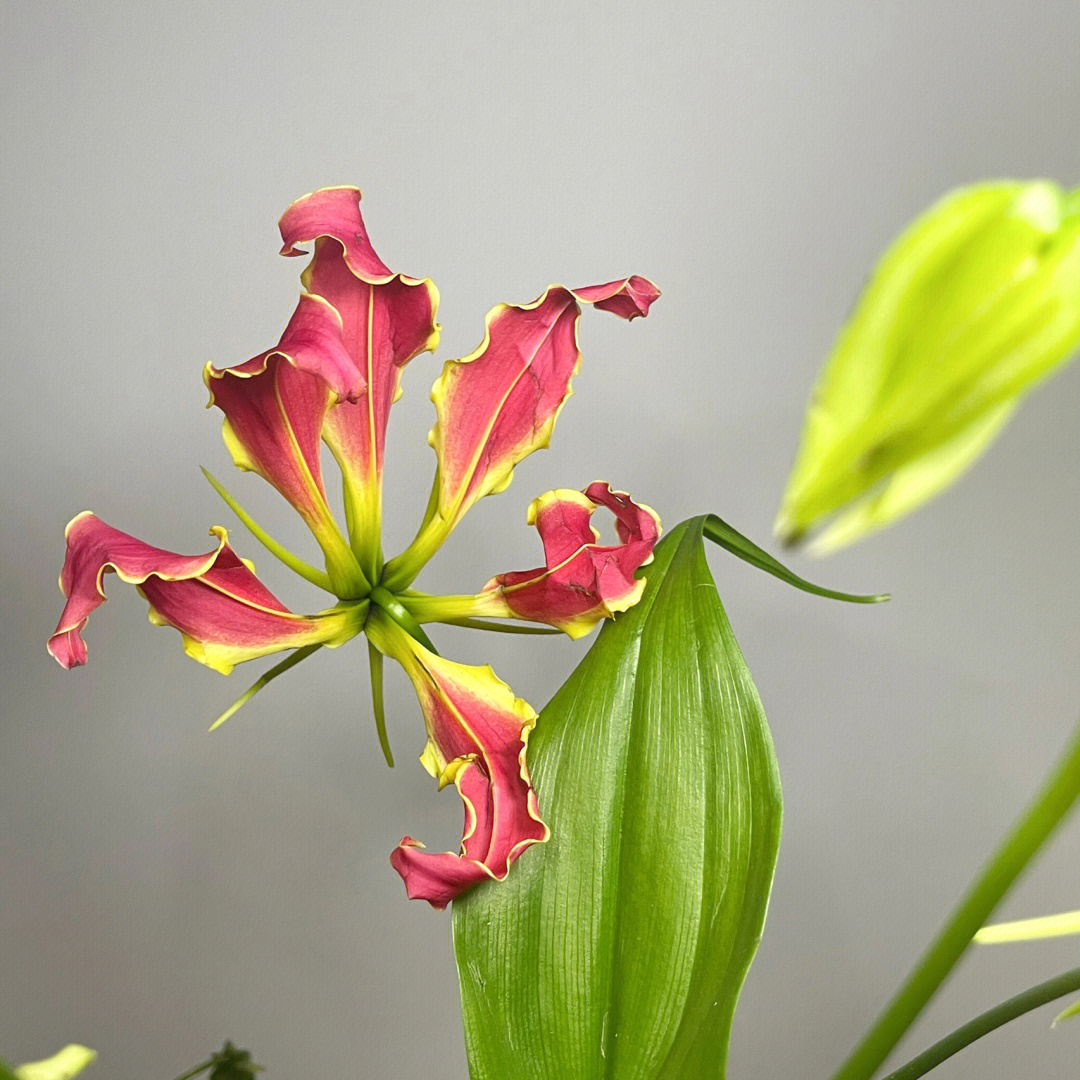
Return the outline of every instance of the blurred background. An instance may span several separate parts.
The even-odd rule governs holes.
[[[208,550],[207,526],[222,522],[287,604],[310,609],[319,597],[260,550],[200,477],[198,464],[212,467],[271,532],[311,556],[299,518],[261,479],[232,471],[199,376],[204,362],[235,364],[274,343],[294,305],[301,262],[277,258],[276,216],[297,196],[321,185],[358,183],[375,248],[394,270],[434,278],[442,293],[443,346],[409,366],[391,424],[387,470],[388,549],[411,538],[433,474],[428,389],[443,360],[472,350],[493,303],[530,300],[553,280],[579,285],[642,272],[665,292],[648,319],[630,326],[587,311],[580,327],[585,361],[549,452],[528,459],[507,493],[477,506],[421,580],[435,591],[471,591],[497,572],[534,565],[540,548],[524,512],[536,493],[604,478],[654,506],[668,524],[710,510],[766,543],[815,373],[877,255],[907,221],[950,186],[1001,175],[1079,181],[1080,17],[1075,3],[438,4],[7,3],[3,99],[3,314],[6,366],[2,475],[3,718],[0,743],[0,1053],[16,1061],[44,1056],[71,1039],[97,1047],[101,1077],[172,1077],[228,1037],[252,1048],[272,1079],[466,1077],[448,915],[408,901],[386,858],[404,832],[448,848],[460,837],[460,805],[415,763],[424,735],[412,689],[392,670],[387,708],[398,766],[389,772],[376,747],[361,647],[322,653],[275,683],[213,736],[206,727],[265,664],[226,680],[186,659],[174,631],[149,628],[144,601],[115,578],[88,632],[90,666],[65,675],[44,651],[63,600],[56,587],[66,521],[84,507],[153,543],[188,553]],[[826,1076],[864,1030],[1063,745],[1080,712],[1079,364],[1027,401],[1005,434],[956,489],[897,527],[823,564],[793,555],[793,567],[835,588],[893,591],[892,604],[866,610],[806,596],[717,552],[710,556],[719,588],[769,714],[786,791],[785,833],[768,926],[735,1023],[732,1080]],[[1077,940],[974,951],[900,1051],[913,1052],[983,1008],[1076,962]],[[1074,1077],[1080,1031],[1041,1012],[986,1040],[934,1074],[943,1078]],[[439,635],[456,659],[488,663],[540,708],[590,643],[453,633]],[[1048,849],[1001,914],[1018,917],[1080,907],[1080,819]]]

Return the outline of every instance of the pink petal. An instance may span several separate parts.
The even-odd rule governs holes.
[[[439,514],[451,528],[471,504],[486,494],[503,490],[510,481],[514,466],[533,451],[547,445],[557,416],[571,391],[571,380],[581,361],[577,343],[578,299],[628,319],[644,314],[659,292],[645,278],[635,277],[573,291],[552,285],[539,299],[525,306],[500,305],[488,315],[484,342],[471,356],[448,362],[432,392],[439,417],[430,437],[439,459]]]
[[[75,517],[66,529],[67,551],[59,585],[68,599],[56,629],[48,643],[48,651],[65,669],[86,663],[87,651],[81,635],[91,613],[106,600],[103,585],[104,573],[113,571],[125,582],[136,585],[150,604],[152,621],[179,629],[189,655],[226,674],[237,663],[270,653],[314,643],[339,644],[360,629],[353,611],[341,608],[313,617],[292,614],[259,580],[228,544],[225,530],[217,526],[210,531],[218,540],[216,549],[204,555],[186,556],[156,548],[110,526],[88,511]]]
[[[279,228],[283,241],[281,255],[296,257],[308,253],[295,245],[309,243],[318,237],[327,236],[337,239],[343,247],[345,259],[350,269],[356,276],[374,283],[389,281],[394,275],[373,250],[359,208],[361,193],[359,189],[351,186],[341,186],[321,189],[301,197],[288,208],[279,220]]]
[[[364,386],[363,378],[351,363],[342,341],[340,317],[333,307],[317,297],[302,294],[295,311],[278,344],[238,366],[224,369],[207,364],[203,376],[211,394],[209,404],[218,406],[226,416],[226,441],[240,466],[258,472],[272,484],[308,519],[318,521],[327,512],[320,458],[320,434],[326,414],[334,400],[359,398]]]
[[[362,377],[367,388],[351,403],[341,403],[329,413],[323,434],[345,472],[346,492],[368,542],[377,534],[385,436],[390,408],[398,393],[402,367],[413,357],[438,345],[439,329],[435,319],[439,295],[432,282],[393,274],[372,249],[360,212],[358,188],[327,188],[302,197],[285,212],[279,224],[284,244],[283,255],[304,254],[295,245],[314,242],[314,255],[303,275],[305,288],[329,302],[341,314],[344,341],[351,364]]]
[[[579,301],[592,304],[599,309],[609,311],[629,321],[638,316],[646,316],[652,303],[660,297],[660,290],[649,280],[636,274],[629,278],[598,285],[582,287],[571,291]]]
[[[541,819],[526,762],[526,744],[537,714],[487,667],[468,666],[449,661],[430,652],[402,632],[387,628],[377,619],[367,624],[375,645],[400,660],[417,690],[428,733],[428,743],[421,761],[442,786],[454,782],[466,807],[461,852],[427,853],[418,842],[406,836],[390,858],[393,866],[402,875],[409,897],[425,899],[440,909],[467,887],[485,879],[504,880],[513,863],[527,846],[547,840],[550,831]]]
[[[456,782],[464,805],[465,819],[461,853],[447,852],[427,852],[422,844],[407,835],[390,855],[391,864],[403,879],[409,899],[426,899],[433,907],[442,910],[457,896],[472,886],[483,881],[496,879],[484,859],[491,849],[492,829],[492,811],[491,786],[481,767],[473,761],[463,767]]]
[[[611,491],[606,483],[593,483],[583,492],[564,490],[550,492],[534,501],[529,510],[529,522],[536,525],[544,545],[546,565],[532,570],[500,574],[487,584],[476,613],[551,623],[575,637],[590,631],[598,620],[627,609],[639,600],[645,581],[635,579],[635,571],[650,561],[661,531],[658,517],[649,507],[636,504],[624,493]],[[603,505],[615,514],[619,546],[598,545],[598,534],[591,525],[592,514]]]

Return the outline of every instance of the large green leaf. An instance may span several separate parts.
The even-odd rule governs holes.
[[[604,628],[586,657],[544,710],[530,742],[529,758],[543,813],[553,830],[550,842],[525,853],[505,882],[479,886],[454,904],[454,938],[472,1080],[719,1080],[724,1076],[729,1034],[736,1001],[762,932],[780,837],[782,797],[772,743],[759,698],[708,571],[702,540],[705,517],[680,524],[657,548],[642,602]]]

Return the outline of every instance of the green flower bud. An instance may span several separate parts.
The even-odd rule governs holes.
[[[884,255],[838,339],[811,395],[799,449],[774,529],[791,543],[833,518],[814,546],[817,551],[836,550],[909,512],[957,479],[989,445],[1025,394],[1069,359],[1080,344],[1080,188],[1069,193],[1049,181],[980,183],[948,194],[907,228]]]
[[[237,1048],[227,1040],[222,1049],[211,1056],[210,1080],[255,1080],[256,1073],[261,1071],[261,1067],[255,1064],[249,1051]]]

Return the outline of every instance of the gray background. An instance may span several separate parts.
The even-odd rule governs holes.
[[[476,507],[424,579],[435,590],[477,587],[496,571],[533,565],[539,547],[523,516],[535,493],[605,477],[655,506],[667,522],[714,509],[756,538],[767,539],[813,376],[875,256],[906,221],[948,187],[990,175],[1043,175],[1079,181],[1080,11],[1075,4],[386,4],[8,4],[2,69],[5,405],[2,440],[4,722],[0,731],[0,1049],[18,1061],[78,1038],[100,1049],[102,1078],[172,1077],[227,1035],[253,1048],[273,1079],[465,1077],[448,916],[407,901],[386,857],[403,832],[451,846],[460,809],[414,762],[423,740],[414,697],[395,672],[388,703],[399,766],[390,774],[375,749],[362,650],[348,646],[298,668],[212,737],[205,728],[252,674],[227,681],[185,659],[173,631],[149,630],[142,600],[116,580],[89,630],[90,666],[65,676],[43,650],[62,603],[56,587],[65,521],[85,507],[150,541],[186,552],[205,550],[207,525],[232,522],[196,469],[210,464],[275,534],[304,547],[303,528],[272,490],[231,470],[199,378],[203,362],[234,363],[273,343],[294,302],[300,264],[276,257],[275,218],[297,195],[324,184],[359,183],[376,248],[394,269],[435,278],[442,292],[443,348],[411,366],[391,427],[388,472],[389,547],[409,538],[432,475],[427,390],[443,359],[470,351],[494,302],[530,300],[548,282],[588,283],[640,271],[665,290],[651,317],[632,326],[587,313],[580,332],[586,360],[550,451],[524,463],[508,493]],[[1068,737],[1080,698],[1080,576],[1077,572],[1080,365],[1033,398],[977,469],[943,499],[891,531],[823,565],[796,557],[796,567],[840,588],[894,590],[892,605],[864,610],[806,597],[717,553],[716,579],[770,715],[786,790],[786,828],[769,924],[736,1021],[731,1076],[757,1079],[824,1076],[860,1034]],[[974,953],[910,1039],[909,1052],[1011,992],[1077,962],[1075,941]],[[955,1060],[940,1077],[1075,1077],[1080,1032],[1041,1013]],[[588,644],[442,634],[447,650],[466,662],[489,661],[539,707]],[[1014,916],[1079,907],[1080,820],[1049,849],[1006,908]],[[288,603],[316,601],[237,527],[234,538]]]

